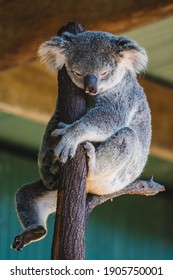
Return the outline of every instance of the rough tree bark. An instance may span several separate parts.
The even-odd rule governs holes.
[[[85,253],[85,215],[86,193],[86,156],[81,145],[79,146],[75,156],[73,159],[68,160],[66,164],[60,166],[59,186],[58,190],[57,207],[55,223],[55,228],[52,249],[52,259],[67,260],[84,259]],[[83,90],[80,89],[73,84],[66,71],[65,67],[58,72],[58,108],[60,120],[65,123],[68,124],[72,123],[84,115],[86,111],[86,103]],[[61,28],[57,35],[60,35],[66,31],[76,34],[85,30],[79,25],[74,23],[70,23],[66,26]]]

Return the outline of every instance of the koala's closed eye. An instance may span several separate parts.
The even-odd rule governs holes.
[[[81,78],[82,76],[82,74],[77,70],[72,70],[72,72],[76,77]]]
[[[110,70],[104,70],[106,71],[101,72],[100,77],[103,79],[109,76],[111,72]]]

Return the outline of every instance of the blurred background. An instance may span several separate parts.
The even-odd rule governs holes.
[[[78,21],[88,30],[99,30],[128,36],[146,48],[149,58],[149,64],[147,72],[139,80],[145,91],[151,109],[153,132],[151,151],[147,165],[141,177],[148,180],[153,175],[155,180],[165,186],[166,191],[154,197],[130,196],[119,197],[96,208],[90,216],[86,234],[86,259],[173,259],[173,225],[172,221],[173,211],[173,2],[157,0],[116,0],[82,0],[67,0],[63,1],[45,0],[38,1],[24,0],[0,0],[0,248],[0,259],[50,259],[50,254],[54,220],[54,214],[49,219],[49,232],[46,238],[37,243],[33,243],[19,253],[9,248],[14,236],[22,230],[16,215],[14,200],[14,195],[17,189],[23,184],[38,178],[37,156],[40,143],[47,123],[54,110],[57,97],[57,80],[56,75],[50,75],[37,60],[37,50],[40,44],[56,34],[58,29],[69,21]]]

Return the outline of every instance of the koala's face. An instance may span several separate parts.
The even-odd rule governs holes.
[[[87,94],[94,95],[104,92],[113,87],[121,81],[124,75],[127,70],[138,73],[145,67],[147,61],[147,57],[144,49],[140,47],[137,43],[125,37],[120,37],[104,32],[83,32],[76,35],[65,33],[60,37],[54,37],[49,41],[41,45],[39,52],[40,59],[47,64],[50,69],[60,69],[65,64],[68,73],[74,83],[79,87],[84,89]]]
[[[70,52],[65,63],[67,71],[73,82],[79,87],[84,89],[87,94],[94,95],[105,91],[109,88],[113,87],[116,80],[117,80],[118,70],[117,72],[118,64],[118,56],[116,61],[115,55],[111,53],[110,41],[105,39],[106,34],[101,33],[96,37],[96,33],[86,32],[84,38],[83,38],[82,34],[76,38],[75,43],[72,47]]]

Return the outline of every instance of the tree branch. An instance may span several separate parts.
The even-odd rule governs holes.
[[[122,195],[131,194],[139,195],[152,196],[157,194],[157,193],[165,191],[165,190],[164,186],[161,185],[156,182],[153,181],[153,178],[152,178],[148,181],[140,180],[138,179],[133,182],[126,187],[122,189],[119,191],[106,195],[101,195],[101,196],[89,194],[87,195],[86,204],[86,219],[87,219],[92,210],[97,206],[107,201],[120,196]]]

